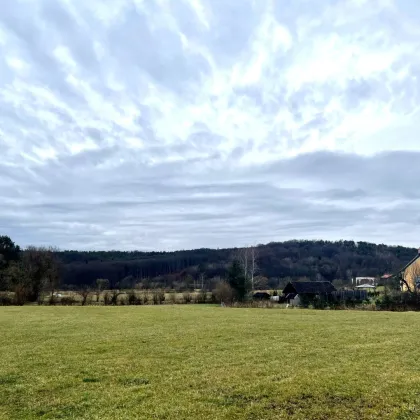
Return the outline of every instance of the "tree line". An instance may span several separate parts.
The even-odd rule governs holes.
[[[64,251],[58,253],[63,265],[61,273],[63,284],[70,287],[77,287],[84,284],[93,285],[97,278],[108,278],[112,287],[121,284],[127,289],[137,284],[145,288],[161,287],[182,290],[201,288],[212,289],[218,280],[226,278],[229,267],[235,257],[243,264],[248,264],[248,270],[253,289],[281,289],[288,281],[302,279],[314,281],[324,280],[344,284],[350,283],[352,278],[359,276],[375,277],[387,273],[395,273],[416,255],[417,249],[398,246],[377,245],[365,242],[343,241],[332,242],[328,241],[302,241],[294,240],[250,247],[239,249],[201,249],[172,252],[138,252],[100,251],[96,252]]]
[[[312,241],[296,240],[272,243],[239,249],[200,249],[171,252],[73,251],[60,251],[54,248],[33,247],[22,249],[7,236],[0,236],[0,290],[12,290],[24,300],[35,301],[43,293],[60,289],[79,290],[97,290],[97,279],[105,279],[110,289],[161,289],[183,291],[198,289],[211,291],[220,286],[221,281],[226,280],[240,297],[244,290],[269,289],[281,289],[288,281],[295,280],[330,281],[342,285],[350,284],[353,277],[360,276],[376,277],[386,273],[395,273],[416,255],[417,249],[398,246],[377,245],[365,242],[343,241]],[[232,280],[232,270],[236,271],[236,280]]]
[[[7,236],[0,236],[0,290],[14,291],[15,303],[20,304],[37,301],[43,292],[47,290],[53,293],[60,284],[60,267],[57,250],[52,248],[28,246],[24,251]]]

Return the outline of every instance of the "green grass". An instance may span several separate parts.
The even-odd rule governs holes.
[[[256,309],[235,309],[194,305],[166,305],[145,307],[0,307],[0,419],[335,419],[420,419],[420,314],[375,312]]]

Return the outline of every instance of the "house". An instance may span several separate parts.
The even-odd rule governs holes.
[[[419,248],[417,255],[401,269],[393,277],[399,279],[401,283],[401,287],[403,291],[411,290],[412,291],[420,287],[420,250]]]
[[[309,298],[313,298],[316,296],[321,296],[330,295],[337,289],[330,282],[326,281],[306,281],[304,282],[289,282],[283,290],[283,294],[289,299],[293,298],[297,295],[301,296],[305,296]]]
[[[356,286],[360,285],[361,284],[371,284],[375,285],[376,279],[375,277],[354,277],[356,278],[352,279],[352,283]]]

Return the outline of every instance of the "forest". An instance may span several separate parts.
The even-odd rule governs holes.
[[[10,277],[21,278],[23,272],[28,277],[41,276],[41,272],[49,273],[52,283],[59,283],[60,288],[70,290],[94,287],[99,279],[106,279],[111,288],[128,289],[170,289],[179,291],[197,289],[212,290],[217,283],[226,278],[230,266],[233,260],[239,260],[245,269],[247,278],[252,279],[252,289],[281,289],[290,280],[330,281],[340,287],[350,283],[355,276],[379,277],[386,273],[395,273],[416,255],[417,249],[398,246],[377,245],[368,242],[308,240],[291,240],[284,242],[277,242],[245,248],[215,249],[200,249],[171,252],[111,251],[88,251],[58,250],[54,248],[43,249],[32,247],[23,250],[8,237],[2,235],[0,243],[0,272],[3,258],[3,268],[9,265],[8,271],[3,271],[3,283],[0,277],[0,287],[6,284],[6,273]],[[16,264],[6,264],[8,260],[17,260]],[[33,273],[35,267],[44,267],[38,269]]]
[[[57,253],[61,263],[60,275],[63,286],[70,288],[77,288],[83,285],[93,285],[98,278],[107,278],[113,287],[128,288],[136,286],[142,288],[168,288],[182,290],[196,288],[204,288],[211,290],[214,283],[225,277],[229,265],[234,258],[243,255],[252,248],[240,249],[200,249],[171,252],[150,252],[94,251],[90,252],[74,251],[62,251]],[[417,249],[397,246],[378,245],[366,242],[340,241],[334,242],[319,240],[290,240],[285,242],[276,242],[252,247],[254,264],[255,288],[282,288],[289,280],[325,280],[345,284],[351,283],[351,279],[356,276],[378,277],[386,273],[394,273],[416,255]]]

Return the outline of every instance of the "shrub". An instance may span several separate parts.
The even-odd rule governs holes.
[[[20,306],[24,305],[28,300],[28,292],[27,288],[21,285],[17,285],[14,289],[14,304]]]
[[[216,286],[213,292],[213,294],[215,298],[217,303],[231,304],[233,301],[234,295],[234,291],[232,287],[226,282],[224,281],[220,281]]]
[[[161,290],[155,290],[154,292],[153,290],[152,297],[153,302],[156,306],[158,304],[162,304],[165,300],[165,293]]]
[[[215,292],[211,292],[209,297],[209,301],[214,304],[217,303],[217,299],[215,294],[213,293]]]
[[[326,299],[318,297],[312,301],[312,305],[314,309],[324,309],[328,307],[329,307],[329,303]]]
[[[377,298],[375,302],[376,307],[381,310],[398,311],[405,311],[409,310],[418,311],[420,310],[420,295],[417,293],[394,291],[390,293],[386,292],[382,297]]]
[[[122,293],[117,290],[113,290],[111,293],[110,302],[110,304],[115,306],[116,305],[118,304],[118,296]]]
[[[135,305],[135,304],[137,297],[134,291],[132,290],[130,291],[129,291],[126,298],[128,306],[129,305]]]
[[[176,304],[178,301],[177,297],[177,293],[173,291],[169,293],[169,302],[172,304]]]
[[[130,290],[132,291],[128,292],[127,300],[127,304],[130,305],[141,305],[142,303],[142,301],[140,297],[138,296],[137,295],[134,290]]]
[[[105,292],[103,298],[104,304],[105,306],[110,305],[111,300],[110,296],[108,292]]]
[[[52,306],[56,305],[57,304],[57,300],[55,296],[54,295],[50,295],[48,299],[48,304]],[[38,304],[42,304],[41,302],[43,301],[39,300],[38,303]]]
[[[192,299],[192,297],[191,293],[188,292],[184,292],[183,295],[183,299],[184,303],[188,304],[191,303]]]
[[[6,294],[2,295],[0,295],[0,306],[10,306],[14,304],[14,300],[9,296]]]
[[[207,301],[207,292],[203,291],[201,291],[197,294],[196,299],[196,303],[201,304],[205,304]]]
[[[44,294],[40,292],[38,295],[36,301],[38,306],[39,305],[43,305],[47,302],[45,302],[45,298]],[[54,296],[51,295],[47,300],[48,304],[53,305],[56,303],[52,300],[54,300]]]
[[[75,304],[76,304],[76,299],[74,297],[70,296],[64,296],[66,297],[62,297],[60,301],[61,305],[66,306],[71,306]]]

